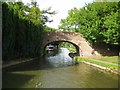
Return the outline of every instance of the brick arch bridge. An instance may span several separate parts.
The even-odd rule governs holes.
[[[80,33],[72,32],[45,32],[43,46],[45,49],[46,45],[50,44],[48,43],[57,42],[67,42],[73,44],[76,48],[77,54],[79,54],[81,56],[89,56],[93,55],[91,54],[93,50],[89,43],[82,37]]]

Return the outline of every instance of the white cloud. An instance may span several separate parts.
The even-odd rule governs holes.
[[[78,8],[80,8],[84,6],[86,2],[87,3],[90,3],[94,1],[92,0],[35,0],[38,2],[40,9],[47,9],[48,7],[52,7],[52,10],[54,10],[58,12],[57,14],[50,18],[54,19],[53,20],[53,22],[51,23],[47,23],[47,25],[53,28],[57,28],[57,26],[58,26],[61,19],[65,19],[66,18],[68,14],[68,10],[70,10],[75,7]],[[21,0],[26,3],[32,1],[30,0]]]

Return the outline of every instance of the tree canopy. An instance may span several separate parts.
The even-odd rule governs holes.
[[[74,8],[70,10],[66,19],[62,19],[60,23],[62,24],[59,27],[59,29],[63,29],[63,31],[78,32],[80,32],[89,42],[93,44],[94,43],[102,43],[113,44],[117,44],[119,43],[120,33],[119,34],[120,30],[118,29],[119,21],[119,14],[118,16],[119,11],[118,2],[92,2],[94,3],[87,4],[82,8],[79,9],[75,8]]]
[[[36,2],[31,2],[30,4],[26,5],[25,6],[23,2],[2,2],[2,37],[2,47],[3,51],[2,56],[3,56],[3,60],[13,59],[17,58],[32,57],[39,56],[41,51],[41,47],[43,38],[43,35],[44,31],[55,30],[46,26],[45,23],[50,22],[52,21],[49,21],[49,17],[46,16],[45,13],[53,15],[54,13],[55,15],[55,11],[51,12],[49,7],[49,10],[40,10]]]

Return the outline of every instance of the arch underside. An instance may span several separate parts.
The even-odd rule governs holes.
[[[76,48],[76,52],[73,54],[80,55],[79,48],[79,46],[74,43],[70,41],[65,40],[67,41],[63,40],[55,40],[53,41],[48,41],[44,46],[44,51],[46,47],[46,46],[53,43],[54,43],[67,42],[71,44]]]
[[[91,51],[92,53],[93,49],[88,42],[84,39],[80,33],[66,32],[45,32],[44,36],[45,36],[44,40],[43,41],[43,47],[41,48],[45,48],[47,44],[48,46],[49,43],[56,42],[67,42],[73,44],[75,46],[77,54],[80,56],[91,56]]]

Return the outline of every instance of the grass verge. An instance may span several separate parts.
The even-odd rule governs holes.
[[[105,61],[101,62],[96,61],[98,60],[94,61],[93,59],[88,58],[84,58],[76,56],[75,58],[74,56],[74,60],[78,62],[84,61],[88,62],[99,65],[105,67],[107,67],[113,69],[120,69],[120,66],[118,65],[114,65],[107,63],[109,64],[105,63],[103,62]]]
[[[119,57],[117,56],[99,56],[101,57],[96,57],[92,59],[99,60],[109,62],[115,64],[120,64],[119,59]]]

